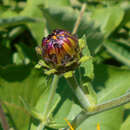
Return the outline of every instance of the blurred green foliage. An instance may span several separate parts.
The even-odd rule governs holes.
[[[35,52],[35,48],[37,45],[41,45],[42,38],[44,37],[54,29],[58,28],[67,30],[71,32],[73,28],[80,11],[81,5],[85,2],[87,7],[81,21],[77,34],[79,38],[86,34],[87,40],[87,45],[95,62],[93,64],[90,60],[88,64],[81,65],[84,75],[90,76],[88,75],[94,76],[92,83],[97,93],[99,103],[119,96],[125,93],[130,87],[130,0],[1,0],[0,3],[0,100],[2,103],[3,108],[7,116],[10,128],[14,128],[16,130],[36,130],[37,126],[36,122],[26,110],[21,102],[19,97],[22,97],[28,104],[39,112],[43,112],[46,102],[52,77],[53,76],[45,76],[42,70],[36,70],[34,67],[38,60],[38,57]],[[52,115],[52,118],[46,129],[49,130],[61,128],[67,126],[64,117],[71,121],[81,109],[78,104],[72,92],[69,88],[65,80],[61,77],[52,106],[59,102]],[[78,127],[84,130],[95,130],[98,122],[103,130],[130,130],[130,106],[124,107],[122,107],[99,114],[88,119]],[[83,53],[88,55],[88,51]],[[0,126],[0,130],[2,130],[1,125]],[[94,70],[92,69],[94,64]]]

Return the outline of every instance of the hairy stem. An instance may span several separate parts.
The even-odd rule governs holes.
[[[51,104],[54,97],[57,86],[59,77],[56,75],[54,75],[53,81],[52,81],[50,93],[48,99],[47,103],[44,109],[45,110],[43,114],[43,115],[46,119],[48,113],[50,109]]]
[[[80,22],[84,13],[86,6],[85,2],[82,6],[80,13],[77,19],[73,29],[72,34],[75,34],[77,31],[80,24]]]
[[[0,118],[3,129],[4,130],[9,130],[9,126],[7,121],[6,118],[6,117],[2,108],[1,102],[0,104]]]
[[[73,128],[77,128],[82,122],[91,116],[95,115],[102,112],[113,109],[114,108],[116,108],[129,102],[130,102],[130,92],[129,92],[125,94],[124,95],[117,98],[115,98],[111,100],[101,104],[96,105],[95,109],[93,110],[95,111],[89,112],[81,111],[74,119],[71,123],[71,126],[72,124]],[[69,130],[68,126],[67,128],[62,129],[64,130]]]
[[[81,106],[83,107],[85,111],[87,111],[91,109],[93,109],[94,105],[93,107],[93,102],[92,102],[88,99],[86,95],[83,91],[81,87],[79,85],[74,74],[72,75],[74,76],[67,78],[66,79],[69,85],[73,91],[75,95],[79,101]]]
[[[43,129],[47,123],[48,122],[49,114],[48,116],[50,109],[51,105],[56,91],[57,85],[59,80],[59,76],[58,75],[54,75],[53,82],[52,80],[51,88],[47,102],[46,106],[45,106],[43,114],[43,119],[41,123],[40,122],[39,126],[37,130],[43,130]]]
[[[40,123],[37,129],[38,130],[44,130],[45,126],[45,123]]]

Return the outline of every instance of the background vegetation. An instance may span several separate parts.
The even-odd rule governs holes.
[[[0,3],[0,102],[8,120],[9,127],[18,130],[36,130],[37,126],[37,122],[32,118],[30,114],[25,108],[19,97],[22,97],[31,108],[35,109],[39,112],[42,112],[44,108],[50,87],[49,87],[53,76],[48,76],[44,75],[43,70],[38,70],[34,68],[35,65],[38,61],[38,57],[35,52],[35,48],[37,45],[41,45],[42,38],[52,31],[54,29],[58,28],[67,30],[71,32],[72,31],[80,10],[83,3],[86,3],[86,9],[81,21],[77,34],[79,38],[84,34],[87,36],[87,45],[94,59],[94,64],[91,64],[91,69],[88,64],[84,64],[85,71],[84,75],[87,74],[87,76],[93,79],[92,84],[97,93],[99,103],[123,95],[130,87],[130,1],[126,0],[1,0]],[[59,102],[52,114],[52,121],[46,129],[51,130],[67,126],[67,124],[64,119],[72,120],[81,110],[71,90],[68,86],[65,80],[61,77],[52,106]],[[130,104],[99,114],[88,119],[79,126],[82,130],[95,130],[98,122],[101,126],[101,130],[130,130]],[[0,124],[0,130],[2,130],[1,122]]]

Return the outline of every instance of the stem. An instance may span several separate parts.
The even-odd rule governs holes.
[[[86,110],[88,110],[92,108],[93,106],[91,102],[90,102],[85,94],[78,84],[78,83],[75,76],[74,77],[74,73],[73,76],[65,79],[67,80],[67,81],[69,85],[73,91],[75,95],[79,101],[81,106]]]
[[[48,113],[50,109],[50,107],[52,103],[52,101],[54,97],[57,86],[59,77],[56,75],[54,75],[53,81],[52,81],[50,93],[48,99],[47,103],[45,107],[45,111],[44,111],[43,115],[46,119]]]
[[[59,78],[59,76],[58,75],[54,75],[53,82],[52,80],[51,88],[47,103],[44,109],[43,116],[43,120],[39,125],[39,126],[37,130],[43,130],[43,129],[48,121],[49,115],[48,116],[50,108],[55,94],[58,82]]]
[[[124,95],[117,98],[114,98],[114,99],[98,105],[96,106],[93,112],[89,112],[81,111],[74,119],[71,123],[71,124],[73,127],[74,128],[78,127],[82,122],[91,116],[95,115],[102,112],[113,109],[114,108],[116,108],[129,102],[130,102],[130,94],[129,92],[125,94]],[[67,128],[62,129],[64,130],[69,130],[68,126]]]
[[[0,116],[2,127],[4,130],[9,130],[9,126],[7,121],[6,118],[6,117],[2,108],[2,105],[0,103]]]
[[[77,31],[80,24],[81,19],[84,13],[86,6],[85,2],[82,6],[80,13],[77,19],[73,29],[72,34],[75,34]]]
[[[38,130],[44,130],[45,126],[45,123],[40,123],[37,129]]]
[[[52,114],[50,113],[54,113],[53,112],[57,106],[61,99],[62,98],[58,98],[53,106],[48,113],[48,117],[49,116]]]

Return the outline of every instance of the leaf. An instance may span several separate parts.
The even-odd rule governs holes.
[[[125,109],[130,109],[130,103],[129,103],[125,105],[124,106]]]
[[[34,69],[33,69],[31,65],[27,65],[25,66],[23,65],[19,66],[11,65],[13,66],[3,67],[5,68],[0,67],[0,98],[6,111],[10,121],[13,128],[17,129],[24,130],[29,128],[30,116],[30,115],[24,108],[24,107],[19,98],[20,96],[31,106],[29,107],[34,107],[41,94],[44,92],[49,84],[47,84],[47,78],[40,72]]]
[[[103,65],[96,65],[95,68],[95,78],[93,82],[93,87],[94,85],[97,90],[102,87],[102,92],[101,90],[98,94],[98,102],[101,103],[107,100],[109,100],[115,97],[121,96],[123,94],[130,88],[129,84],[130,76],[130,70],[126,69],[120,69],[120,68]],[[64,118],[68,118],[66,119],[71,120],[76,116],[77,113],[81,111],[81,108],[77,105],[70,102],[69,99],[67,102],[66,100],[68,97],[71,101],[73,97],[71,91],[70,92],[68,85],[64,81],[62,78],[58,87],[57,92],[62,97],[60,97],[57,95],[54,99],[52,106],[52,108],[58,99],[59,97],[59,101],[57,106],[52,115],[52,123],[50,122],[49,126],[53,128],[60,128],[66,126],[66,124],[64,120]],[[122,107],[118,108],[105,112],[102,113],[89,118],[82,124],[78,127],[83,129],[87,129],[91,128],[91,130],[95,130],[96,128],[97,123],[99,123],[101,127],[101,129],[106,130],[112,130],[119,129],[121,124],[123,120],[122,114],[124,109]],[[47,96],[47,92],[45,97],[45,94],[41,99],[41,103],[39,101],[39,105],[42,106],[41,104],[43,103],[44,105]],[[43,107],[41,107],[41,110],[43,110]],[[39,106],[37,109],[39,110]],[[67,88],[66,89],[66,90],[63,89]],[[120,82],[119,80],[120,78]]]
[[[130,128],[130,116],[127,117],[127,118],[123,123],[120,130],[129,130]]]
[[[91,128],[91,130],[95,130],[97,128],[97,124],[99,124],[101,129],[106,130],[119,130],[120,128],[120,126],[122,122],[122,116],[123,112],[122,109],[118,108],[113,110],[112,110],[99,114],[89,118],[89,119],[84,122],[83,123],[80,127],[79,125],[79,128],[84,129],[86,128],[87,129]]]
[[[130,12],[130,2],[128,1],[126,1],[122,3],[121,6],[125,13],[124,16],[123,20],[121,24],[122,26],[125,25],[127,26],[127,22],[128,24],[130,20],[130,14],[129,16]]]
[[[101,65],[95,65],[95,77],[93,83],[93,85],[98,92],[99,90],[97,97],[98,95],[98,103],[102,103],[103,102],[122,95],[129,89],[130,89],[130,82],[129,84],[130,76],[130,70],[128,69],[120,69],[120,68],[99,64]],[[78,127],[84,130],[85,128],[86,130],[91,128],[91,130],[95,130],[97,125],[97,123],[99,123],[101,127],[101,129],[106,130],[116,130],[120,129],[121,124],[123,121],[123,111],[124,111],[123,107],[121,107],[98,114],[87,119]],[[78,107],[76,107],[72,109],[73,110],[68,114],[71,115],[71,117],[66,119],[73,119],[75,116],[75,112],[73,111],[78,111],[81,109]],[[72,111],[72,115],[71,114]],[[99,91],[100,90],[102,91]]]
[[[124,14],[124,10],[118,6],[110,6],[112,7],[102,8],[96,8],[92,15],[92,17],[96,22],[96,24],[100,26],[102,31],[106,38],[117,28],[123,19]]]
[[[107,41],[103,42],[106,43],[104,45],[108,52],[112,55],[118,60],[128,66],[130,66],[130,48],[124,45],[117,42],[111,41]]]
[[[116,97],[120,96],[127,92],[130,88],[129,84],[130,76],[130,71],[129,69],[125,69],[116,67],[108,66],[100,64],[99,65],[95,65],[95,77],[93,82],[93,86],[94,86],[96,90],[103,90],[98,93],[99,101],[98,99],[99,103],[100,103],[104,101],[109,100]]]
[[[66,124],[64,118],[66,118],[68,114],[69,113],[71,108],[72,102],[71,100],[73,100],[74,96],[71,90],[66,82],[64,78],[61,78],[59,81],[58,87],[56,91],[56,93],[53,99],[53,101],[51,105],[51,108],[55,109],[52,112],[51,118],[49,124],[52,128],[60,128]],[[44,111],[44,107],[47,102],[48,97],[50,89],[49,87],[41,96],[38,101],[36,105],[36,110],[42,113]],[[34,124],[34,122],[31,126],[31,130],[36,130],[38,124]]]
[[[65,6],[69,6],[70,5],[70,1],[68,0],[55,0],[57,1],[51,0],[44,0],[46,1],[42,1],[44,2],[44,6],[47,7],[52,6],[50,5],[54,5],[58,7],[59,5],[60,7],[63,6],[61,7]]]
[[[9,10],[5,9],[1,9],[2,13],[1,11],[0,18],[9,18],[19,16],[17,15],[19,14],[14,11],[7,9]]]
[[[78,16],[79,16],[79,11],[77,10],[75,10],[70,7],[58,7],[58,8],[55,6],[49,6],[48,8],[44,8],[43,10],[43,14],[47,21],[47,26],[50,32],[55,29],[57,28],[67,30],[71,32],[72,31]],[[103,36],[98,28],[95,27],[93,21],[91,21],[89,15],[86,13],[85,12],[83,16],[77,32],[78,36],[81,37],[85,34],[87,37],[87,41],[88,47],[93,55],[94,54],[95,54],[96,49],[101,45],[103,40]]]
[[[16,25],[21,24],[28,22],[36,22],[36,19],[31,18],[22,16],[15,16],[17,17],[7,18],[0,19],[0,27],[7,27]]]
[[[31,17],[34,18],[40,19],[40,21],[36,23],[30,23],[26,24],[30,30],[33,36],[36,40],[39,45],[41,44],[42,39],[44,35],[45,24],[45,20],[43,20],[43,16],[42,12],[39,7],[39,5],[43,5],[43,0],[28,0],[24,9],[21,13],[20,11],[20,15],[25,16]]]

